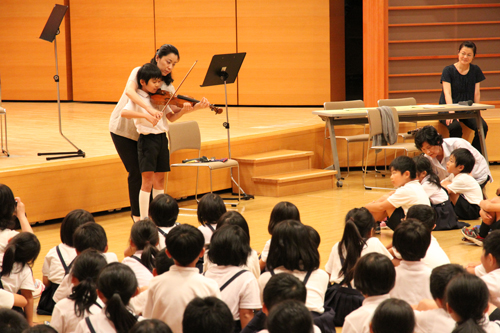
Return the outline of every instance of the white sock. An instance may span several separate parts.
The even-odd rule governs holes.
[[[142,190],[140,190],[139,197],[140,219],[144,219],[148,217],[149,209],[150,193]]]
[[[164,194],[164,189],[157,189],[153,188],[153,199],[157,197],[156,196],[160,194]]]

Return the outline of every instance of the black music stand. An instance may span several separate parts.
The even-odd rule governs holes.
[[[228,54],[214,55],[212,59],[203,83],[201,87],[211,86],[224,84],[225,96],[226,118],[226,122],[223,123],[223,127],[227,129],[228,145],[228,156],[231,160],[230,126],[229,123],[229,118],[227,96],[227,85],[235,82],[243,61],[247,53],[235,53],[233,54]],[[235,181],[231,168],[231,180],[240,190],[243,193],[242,200],[254,199],[253,195],[246,194],[239,184]],[[231,198],[229,199],[238,200],[235,198]]]
[[[38,153],[37,156],[50,155],[61,155],[54,157],[47,157],[46,160],[50,160],[67,158],[78,157],[85,157],[85,153],[69,140],[62,132],[61,111],[60,93],[58,69],[57,46],[56,37],[60,32],[59,27],[67,11],[68,6],[56,4],[53,9],[43,30],[39,38],[50,42],[54,41],[55,60],[56,68],[56,74],[53,78],[57,85],[57,99],[59,115],[59,131],[62,137],[68,141],[77,151],[75,152],[62,152],[42,153]]]

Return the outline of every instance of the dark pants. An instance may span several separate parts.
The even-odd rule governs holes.
[[[140,216],[139,203],[139,199],[138,199],[142,184],[142,178],[139,166],[137,145],[137,141],[136,141],[111,133],[111,136],[116,149],[128,173],[128,181],[129,197],[131,208],[132,216]]]
[[[447,127],[449,131],[449,137],[457,137],[462,138],[463,133],[462,132],[462,128],[460,122],[465,123],[463,124],[475,132],[474,137],[472,142],[472,146],[482,153],[482,152],[476,119],[463,119],[455,120]],[[484,119],[481,117],[483,128],[485,139],[488,131],[488,126]],[[440,122],[446,126],[446,120],[440,120]]]

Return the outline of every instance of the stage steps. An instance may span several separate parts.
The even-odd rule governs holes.
[[[239,162],[241,175],[240,177],[241,185],[244,191],[249,194],[265,196],[278,197],[304,193],[321,190],[330,189],[334,188],[336,171],[319,169],[312,169],[312,160],[314,153],[310,151],[286,150],[275,150],[251,155],[234,158]]]

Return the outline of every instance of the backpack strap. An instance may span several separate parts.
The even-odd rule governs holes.
[[[69,273],[70,267],[66,265],[66,264],[63,257],[61,252],[59,248],[59,245],[56,246],[56,251],[60,260],[61,263],[64,269],[66,276]],[[71,261],[71,263],[70,266],[72,263]]]
[[[165,237],[167,237],[167,233],[164,231],[159,227],[157,228],[159,233]]]
[[[305,285],[306,285],[312,273],[312,271],[308,271],[305,277],[303,282],[304,284]]]
[[[87,317],[86,316],[85,321],[91,333],[96,333],[96,332],[91,322],[89,317]]]
[[[238,277],[242,274],[248,271],[249,270],[240,270],[235,274],[220,287],[220,290],[221,292],[231,283]]]
[[[215,232],[215,230],[213,226],[209,223],[204,224],[213,232],[211,233]]]
[[[133,255],[130,257],[136,260],[140,263],[147,269],[148,269],[148,271],[152,272],[152,270],[151,270],[145,265],[143,264],[145,263],[142,263],[141,259]]]

